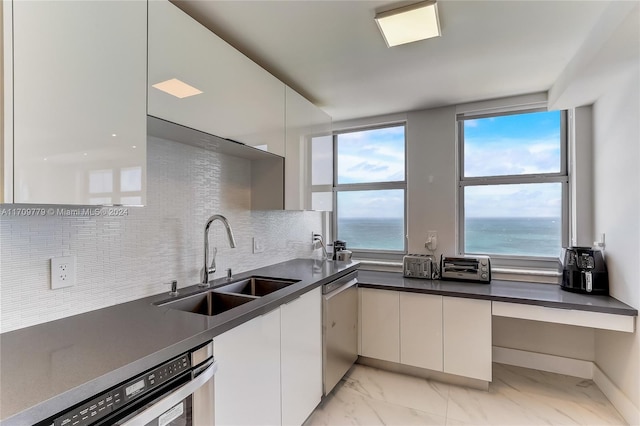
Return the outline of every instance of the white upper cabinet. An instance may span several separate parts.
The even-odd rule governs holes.
[[[4,16],[4,127],[3,152],[12,154],[14,162],[3,168],[4,186],[3,201],[12,203],[63,204],[117,204],[140,205],[145,204],[146,170],[146,131],[147,3],[140,1],[77,1],[29,1],[3,2]]]
[[[330,116],[291,88],[286,87],[286,144],[285,181],[285,210],[331,210],[330,205],[320,205],[312,201],[312,189],[315,183],[312,177],[312,165],[314,149],[312,145],[321,140],[328,141],[331,147],[332,120]],[[331,175],[331,179],[326,189],[331,198],[332,172],[332,159],[328,171]],[[332,158],[332,152],[322,152],[327,155]]]
[[[285,85],[266,71],[168,1],[149,1],[149,63],[148,114],[153,116],[221,137],[244,143],[281,156],[285,155],[284,105]],[[183,97],[179,81],[202,93]],[[172,95],[153,86],[163,82],[179,96]]]

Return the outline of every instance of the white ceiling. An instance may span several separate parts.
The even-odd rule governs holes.
[[[176,4],[246,55],[329,113],[336,121],[387,114],[549,90],[591,32],[610,2],[606,1],[534,1],[438,0],[442,37],[387,49],[373,18],[377,10],[389,8],[390,1],[311,0],[277,1],[227,1],[179,0]]]

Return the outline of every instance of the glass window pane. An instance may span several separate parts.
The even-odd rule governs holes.
[[[337,184],[405,181],[405,126],[394,126],[385,128],[338,134],[337,139]]]
[[[132,167],[130,168],[125,168],[121,169],[121,191],[123,192],[142,191],[142,167]]]
[[[562,243],[562,183],[541,183],[539,184],[514,184],[479,186],[469,186],[464,188],[464,252],[471,254],[492,254],[552,257],[559,256]]]
[[[315,137],[311,139],[311,159],[312,181],[312,185],[333,185],[333,142],[331,134],[325,136]]]
[[[338,239],[346,241],[347,249],[359,249],[403,251],[405,241],[404,190],[382,190],[350,191],[338,192],[337,197],[338,210],[337,217]]]
[[[333,211],[333,192],[314,192],[311,194],[312,198],[312,207],[311,205],[312,210],[321,211]]]
[[[482,118],[464,121],[464,177],[519,175],[547,173],[559,173],[561,169],[561,111],[549,111]]]

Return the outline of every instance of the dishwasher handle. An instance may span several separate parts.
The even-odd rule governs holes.
[[[146,425],[170,409],[203,386],[214,377],[218,367],[217,362],[213,362],[200,374],[192,380],[177,389],[161,399],[157,401],[147,409],[138,414],[121,425],[122,426],[135,426]]]
[[[342,280],[331,283],[325,286],[323,290],[323,297],[327,300],[335,296],[352,287],[357,285],[358,281],[355,277],[347,281]],[[328,286],[332,286],[328,288]]]

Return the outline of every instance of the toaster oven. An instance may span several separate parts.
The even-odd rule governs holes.
[[[484,283],[489,283],[491,280],[491,271],[490,258],[487,256],[473,256],[445,257],[441,256],[441,278],[444,280],[457,280],[472,281]]]

